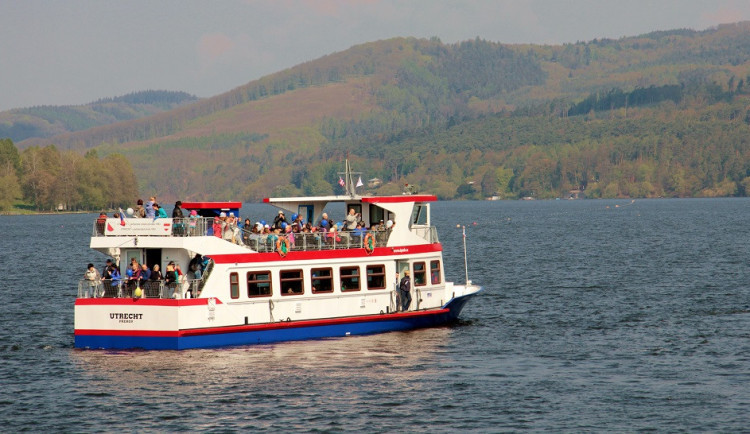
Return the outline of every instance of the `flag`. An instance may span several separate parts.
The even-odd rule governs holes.
[[[126,224],[124,214],[125,214],[121,207],[120,209],[119,207],[120,224],[121,226],[125,226]]]
[[[344,187],[345,185],[345,184],[344,180],[340,177],[338,182],[341,187]]]
[[[364,185],[362,181],[361,176],[360,176],[357,182],[356,187],[360,187]]]

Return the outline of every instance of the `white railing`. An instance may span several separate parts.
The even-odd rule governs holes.
[[[180,298],[191,298],[198,297],[200,294],[202,279],[189,279],[167,284],[164,280],[151,280],[140,282],[133,280],[100,280],[94,281],[83,279],[78,282],[78,298],[134,298],[137,294],[137,288],[141,289],[140,294],[140,298],[159,298],[163,299]]]

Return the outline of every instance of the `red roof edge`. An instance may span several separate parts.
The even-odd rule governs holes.
[[[394,203],[417,202],[432,202],[437,201],[437,197],[434,195],[404,195],[400,196],[395,196],[373,197],[363,197],[362,200],[363,203]]]
[[[182,208],[189,209],[209,209],[234,208],[238,209],[242,207],[242,202],[182,202]]]

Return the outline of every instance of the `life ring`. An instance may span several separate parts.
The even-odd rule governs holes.
[[[368,233],[364,238],[364,247],[368,255],[372,253],[374,250],[376,243],[375,238],[372,233]]]
[[[290,242],[288,238],[284,236],[280,237],[279,237],[276,243],[276,248],[281,257],[285,257],[288,253],[290,250]]]

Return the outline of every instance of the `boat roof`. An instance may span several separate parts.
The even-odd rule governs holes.
[[[408,195],[386,196],[378,196],[340,195],[338,196],[314,196],[294,197],[272,198],[264,198],[263,202],[269,204],[300,203],[327,202],[355,202],[360,201],[364,203],[403,203],[426,202],[432,202],[437,201],[436,195]]]

